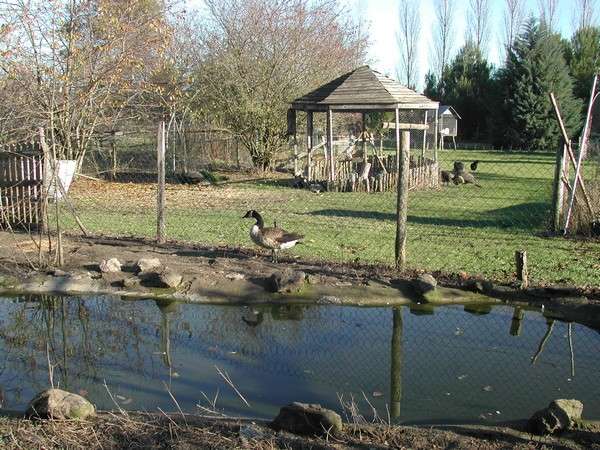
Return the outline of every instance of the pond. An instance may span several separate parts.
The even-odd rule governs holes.
[[[127,300],[106,296],[70,297],[36,296],[0,299],[0,407],[13,410],[24,408],[35,393],[48,387],[50,371],[55,386],[83,394],[101,409],[177,410],[169,391],[184,412],[205,413],[207,408],[230,415],[273,418],[281,406],[294,401],[318,403],[344,414],[342,404],[354,403],[368,419],[374,407],[380,416],[404,423],[462,422],[489,423],[525,418],[554,398],[576,398],[584,401],[584,417],[600,420],[600,357],[600,333],[582,325],[550,321],[537,312],[515,310],[506,306],[486,307],[436,307],[368,308],[329,306],[262,306],[250,309],[245,307],[164,303],[148,300]],[[522,316],[522,321],[513,320],[514,314]],[[54,369],[48,371],[48,359]]]

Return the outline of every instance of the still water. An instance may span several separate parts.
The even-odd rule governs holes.
[[[227,414],[267,418],[275,416],[279,407],[293,401],[319,403],[342,413],[341,402],[353,401],[368,418],[372,404],[381,416],[407,423],[450,422],[494,422],[524,418],[556,398],[576,398],[584,401],[584,417],[600,420],[600,333],[584,326],[572,323],[570,341],[567,323],[549,322],[539,313],[526,311],[521,322],[512,322],[514,310],[505,306],[469,311],[457,306],[424,310],[322,306],[262,306],[251,310],[245,307],[158,303],[150,300],[129,301],[107,296],[71,297],[38,296],[0,299],[0,407],[21,410],[35,393],[49,387],[48,354],[53,367],[54,385],[83,394],[101,409],[116,409],[115,401],[121,408],[154,411],[176,409],[167,387],[185,412],[202,413],[197,404],[207,408],[212,401],[218,410]],[[249,407],[223,378],[227,375],[250,406]]]

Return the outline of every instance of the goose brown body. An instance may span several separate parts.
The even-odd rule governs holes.
[[[273,260],[276,261],[277,257],[277,251],[294,247],[298,243],[305,237],[296,233],[291,233],[278,227],[264,227],[264,222],[261,215],[257,212],[253,210],[249,210],[242,218],[254,218],[257,222],[250,228],[250,239],[256,244],[272,251]]]

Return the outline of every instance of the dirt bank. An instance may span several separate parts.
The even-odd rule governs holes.
[[[600,294],[596,288],[584,290],[567,287],[537,286],[524,290],[465,277],[434,273],[439,285],[435,291],[424,296],[415,291],[412,281],[418,273],[411,271],[400,273],[388,267],[366,265],[336,264],[319,261],[300,261],[291,257],[283,258],[279,264],[272,264],[267,254],[245,249],[192,246],[171,242],[161,245],[137,239],[86,238],[64,237],[64,264],[58,271],[50,265],[42,266],[38,263],[39,248],[29,235],[0,232],[0,294],[43,293],[75,294],[97,293],[201,303],[249,304],[270,303],[338,304],[368,306],[394,306],[427,302],[434,305],[475,303],[482,304],[508,303],[519,307],[536,309],[553,318],[582,323],[600,329]],[[158,258],[162,264],[181,276],[183,280],[177,288],[164,288],[135,274],[134,264],[141,258]],[[284,269],[303,273],[306,280],[299,289],[272,293],[270,277]],[[98,263],[115,257],[124,264],[122,270],[116,273],[100,273]],[[43,240],[42,250],[46,251],[48,244]]]
[[[589,432],[570,433],[559,438],[533,436],[514,427],[479,427],[473,426],[421,427],[378,425],[346,425],[339,435],[320,438],[299,436],[284,432],[274,432],[266,422],[235,419],[210,419],[189,415],[184,418],[178,414],[166,414],[160,415],[136,413],[121,414],[104,412],[89,421],[33,421],[15,417],[0,417],[0,447],[8,450],[28,448],[61,449],[65,448],[80,449],[118,449],[133,448],[156,449],[162,448],[183,449],[197,448],[226,449],[370,449],[376,450],[405,448],[418,449],[504,449],[508,448],[531,449],[600,449],[600,440],[597,434]]]

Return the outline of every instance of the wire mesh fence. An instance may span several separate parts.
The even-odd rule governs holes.
[[[305,235],[304,244],[286,252],[287,257],[324,261],[393,264],[396,222],[396,161],[395,130],[388,127],[362,134],[359,115],[340,116],[333,129],[337,179],[343,178],[346,184],[328,185],[327,170],[319,177],[316,168],[324,164],[327,154],[321,145],[325,129],[321,119],[315,118],[312,159],[306,157],[306,135],[301,134],[276,156],[269,171],[252,169],[252,157],[237,137],[221,130],[169,131],[166,143],[166,238],[205,246],[255,247],[248,234],[252,222],[241,218],[247,210],[258,210],[267,224]],[[598,227],[600,158],[598,154],[597,125],[593,126],[591,143],[580,169],[592,206],[592,215],[578,187],[573,216],[576,225],[568,238],[552,235],[553,226],[556,149],[537,152],[441,148],[435,137],[424,130],[412,130],[410,135],[411,171],[418,182],[409,185],[407,268],[481,275],[504,281],[513,278],[515,250],[528,250],[533,282],[565,282],[592,286],[600,284]],[[154,125],[102,136],[88,151],[69,190],[69,197],[82,223],[91,234],[155,238],[157,226],[157,131]],[[62,230],[81,233],[72,213],[59,202]],[[430,121],[422,111],[420,117],[401,117],[403,121]],[[570,188],[565,185],[564,208],[568,205]],[[571,164],[568,182],[573,183],[575,170]],[[309,162],[313,177],[307,179]]]

